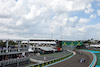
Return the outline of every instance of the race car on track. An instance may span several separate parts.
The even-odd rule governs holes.
[[[83,63],[85,62],[85,59],[83,58],[78,62]]]

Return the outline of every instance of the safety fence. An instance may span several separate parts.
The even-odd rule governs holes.
[[[25,58],[20,58],[12,59],[8,60],[0,61],[0,66],[4,66],[10,64],[12,64],[25,61],[29,60],[29,58],[27,57],[23,57]]]
[[[18,52],[18,48],[13,48],[15,49],[7,49],[9,50],[5,49],[0,49],[0,53],[12,52]],[[20,48],[20,51],[28,51],[27,48]]]
[[[27,67],[41,67],[46,65],[51,64],[64,59],[72,55],[73,53],[70,54],[64,57],[57,59],[53,60],[43,63],[30,66]]]

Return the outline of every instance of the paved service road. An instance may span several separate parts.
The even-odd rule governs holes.
[[[93,55],[92,54],[88,52],[82,51],[77,50],[76,53],[76,55],[69,59],[64,61],[51,66],[48,67],[88,67],[91,63],[93,59]],[[84,63],[80,63],[79,60],[83,58],[85,58],[85,62]],[[80,51],[82,54],[79,54]]]

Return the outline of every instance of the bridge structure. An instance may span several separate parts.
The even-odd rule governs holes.
[[[74,47],[78,46],[82,46],[83,44],[83,42],[75,41],[62,41],[62,49],[68,49],[68,48],[73,50]]]
[[[73,41],[62,41],[62,45],[64,45],[69,46],[67,45],[74,46],[78,46],[83,45],[83,42]]]

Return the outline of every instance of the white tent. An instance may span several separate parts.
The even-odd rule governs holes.
[[[56,44],[56,42],[52,41],[29,41],[30,44],[38,43],[39,44]],[[23,41],[20,43],[28,43],[28,41]]]
[[[90,45],[90,47],[100,47],[100,44],[96,45]]]

